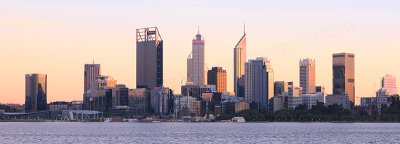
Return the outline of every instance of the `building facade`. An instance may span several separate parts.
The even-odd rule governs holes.
[[[147,28],[136,29],[136,84],[137,88],[146,88],[151,89],[155,87],[161,87],[163,84],[163,41],[157,27],[151,27]]]
[[[344,93],[339,94],[335,94],[329,95],[326,97],[326,101],[325,105],[327,106],[336,104],[340,105],[345,109],[350,109],[350,103],[349,96],[348,94],[344,92]]]
[[[212,69],[208,71],[207,76],[207,81],[208,85],[215,85],[216,87],[217,92],[222,93],[227,91],[227,75],[226,70],[223,70],[222,67],[213,67]]]
[[[188,68],[188,75],[191,74],[190,77],[191,82],[192,82],[196,85],[205,85],[205,72],[204,68],[205,50],[204,48],[205,44],[204,38],[202,37],[200,33],[198,33],[192,41],[192,48],[191,59],[187,58],[188,63],[188,67],[190,64],[191,69],[189,70]]]
[[[35,74],[26,74],[25,77],[25,111],[29,112],[42,111],[47,110],[47,75],[45,74],[39,74],[33,73]]]
[[[91,86],[94,80],[96,80],[101,74],[100,64],[85,64],[84,67],[84,93],[91,88]]]
[[[151,90],[151,101],[150,99],[152,109],[154,114],[165,115],[169,115],[171,111],[172,109],[173,111],[173,96],[172,92],[169,88],[165,87],[155,87],[155,88]]]
[[[244,34],[236,45],[234,49],[234,91],[237,97],[238,95],[239,97],[239,79],[245,75],[245,71],[246,55],[246,33],[244,33]]]
[[[128,106],[129,104],[129,89],[123,84],[119,84],[112,88],[112,108],[116,108],[118,106]]]
[[[302,91],[303,93],[304,94],[308,94],[315,93],[315,60],[309,59],[308,58],[299,61],[299,79],[300,87],[304,88],[303,89]]]
[[[389,96],[396,94],[398,94],[397,89],[396,82],[396,78],[391,75],[388,74],[382,78],[382,89],[387,90]]]
[[[128,92],[129,107],[135,111],[139,114],[150,113],[150,105],[151,95],[151,91],[144,88],[139,88],[141,89],[129,89]]]
[[[245,65],[246,70],[245,73],[245,102],[251,103],[255,103],[256,105],[255,107],[260,110],[269,110],[269,100],[273,98],[274,96],[274,79],[273,70],[270,64],[270,61],[266,58],[259,57],[254,60],[249,60]]]
[[[354,105],[355,103],[355,71],[354,54],[350,53],[334,53],[333,56],[333,94],[340,94],[344,92],[348,93],[349,97],[349,99]]]

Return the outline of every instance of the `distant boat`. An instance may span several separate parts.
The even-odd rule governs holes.
[[[232,120],[232,122],[245,123],[246,122],[245,118],[241,117],[233,117]]]
[[[156,120],[151,121],[154,123],[160,123],[162,121]]]
[[[126,122],[135,123],[139,122],[139,120],[137,119],[128,119],[128,121]]]
[[[111,122],[113,120],[110,118],[106,118],[105,117],[104,122]]]

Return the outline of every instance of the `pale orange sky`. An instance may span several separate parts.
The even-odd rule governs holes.
[[[0,1],[0,55],[2,82],[0,84],[0,103],[24,103],[25,85],[24,75],[28,73],[48,73],[48,102],[60,100],[64,101],[81,100],[83,92],[83,69],[85,63],[91,63],[92,59],[101,64],[102,74],[113,76],[120,83],[135,89],[135,57],[136,53],[135,38],[135,28],[158,26],[164,41],[164,85],[172,88],[176,93],[180,93],[180,85],[185,83],[186,75],[186,58],[191,50],[191,40],[197,32],[198,25],[205,40],[205,58],[208,67],[221,66],[228,72],[228,90],[233,91],[233,48],[243,33],[243,21],[246,20],[247,46],[247,58],[268,57],[275,72],[275,80],[293,81],[298,86],[298,63],[301,58],[311,58],[316,60],[316,85],[323,85],[330,94],[332,90],[332,52],[348,52],[355,53],[356,79],[356,97],[374,96],[376,91],[380,86],[380,78],[388,73],[400,78],[400,68],[397,64],[400,45],[398,40],[400,36],[398,1],[377,1],[367,0],[324,2],[316,0],[302,1],[291,0],[283,2],[273,1],[223,1],[171,0],[159,1],[155,0],[111,2],[101,1],[52,1],[48,0],[30,1]]]

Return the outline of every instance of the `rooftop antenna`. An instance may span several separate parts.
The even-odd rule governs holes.
[[[198,35],[199,33],[199,25],[198,27]]]
[[[92,62],[94,65],[94,56]]]

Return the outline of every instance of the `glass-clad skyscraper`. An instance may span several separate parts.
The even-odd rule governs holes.
[[[47,110],[47,75],[45,74],[39,74],[33,73],[35,74],[26,74],[25,77],[25,109],[27,112],[31,112]]]
[[[137,88],[146,88],[151,89],[155,87],[161,87],[163,84],[163,41],[161,37],[157,27],[150,27],[146,28],[136,29],[136,84]]]

